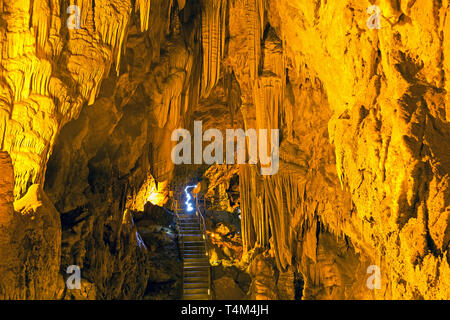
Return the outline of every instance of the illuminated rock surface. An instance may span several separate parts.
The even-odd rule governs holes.
[[[255,299],[292,299],[301,281],[303,299],[450,299],[450,3],[446,1],[377,1],[383,16],[380,30],[367,28],[369,1],[255,0],[109,0],[79,1],[81,29],[68,29],[68,0],[0,0],[0,298],[45,299],[101,299],[142,298],[146,291],[152,262],[160,256],[140,241],[142,232],[130,215],[131,210],[143,212],[146,200],[159,205],[170,203],[170,183],[180,190],[187,181],[205,179],[203,193],[216,201],[214,210],[241,210],[242,261],[248,259],[251,287],[239,289]],[[202,120],[205,128],[280,129],[280,167],[277,175],[261,177],[258,165],[223,166],[185,165],[175,168],[171,160],[173,129],[193,127],[193,120]],[[70,264],[82,267],[82,292],[69,292],[65,289],[66,269]],[[371,290],[367,286],[367,269],[371,264],[381,267],[381,289]],[[235,287],[225,278],[218,286]],[[173,299],[174,292],[158,296]]]

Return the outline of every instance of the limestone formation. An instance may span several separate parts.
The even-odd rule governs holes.
[[[171,209],[187,184],[200,185],[196,194],[211,214],[240,217],[240,232],[208,223],[208,232],[220,235],[210,257],[239,270],[240,277],[252,276],[247,285],[241,285],[236,274],[218,271],[214,286],[254,299],[450,299],[450,1],[393,1],[231,0],[0,0],[0,299],[110,299],[177,298],[177,237],[168,228],[154,231],[159,210],[149,209],[149,203]],[[262,164],[173,165],[171,133],[181,127],[192,131],[194,121],[203,121],[203,129],[279,129],[279,171],[274,175],[260,175]],[[65,284],[68,265],[81,266],[81,291],[70,291]],[[373,291],[367,284],[369,266],[380,267],[381,286]],[[379,28],[368,26],[368,6],[376,4],[382,15]],[[153,224],[137,221],[146,211],[154,213]],[[163,260],[160,250],[172,250],[170,260]],[[169,265],[172,275],[160,271]]]

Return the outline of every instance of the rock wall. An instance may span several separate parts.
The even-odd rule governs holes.
[[[42,186],[57,209],[57,234],[49,229],[48,241],[56,245],[54,253],[41,246],[6,249],[5,254],[12,259],[29,250],[37,254],[51,254],[50,264],[55,260],[56,275],[66,277],[67,265],[81,266],[82,290],[75,293],[64,289],[64,283],[55,282],[61,285],[59,298],[76,299],[112,299],[143,298],[149,276],[147,247],[139,245],[139,234],[132,229],[133,222],[124,216],[128,196],[137,195],[150,173],[161,183],[171,179],[173,165],[170,159],[172,130],[182,125],[188,109],[196,100],[201,67],[193,64],[194,55],[199,56],[199,49],[194,40],[200,33],[197,5],[189,4],[184,12],[179,12],[186,4],[182,1],[75,1],[1,1],[0,9],[0,146],[11,155],[14,171],[15,205],[21,203],[32,185]],[[12,285],[1,290],[2,296],[20,298],[55,298],[58,290],[48,284],[47,291],[18,295]],[[46,284],[53,275],[53,266],[41,274],[33,271],[41,262],[24,259],[25,276]],[[19,216],[19,210],[34,211],[47,206],[36,198],[31,207],[17,208],[14,214],[5,207],[4,217]],[[76,22],[76,9],[68,5],[77,5],[80,10],[80,27],[66,25]],[[23,290],[27,288],[22,281],[14,286]],[[150,20],[155,27],[149,29]]]
[[[41,188],[37,185],[31,186],[26,194],[20,201],[13,204],[14,176],[12,162],[7,152],[0,152],[0,170],[1,174],[0,192],[1,196],[0,219],[0,228],[1,232],[0,249],[0,299],[56,299],[62,297],[64,286],[63,278],[60,274],[61,240],[61,225],[58,212]]]
[[[340,297],[348,297],[359,292],[358,297],[407,299],[422,298],[449,298],[449,244],[449,165],[448,66],[448,14],[450,9],[448,2],[409,1],[382,1],[378,3],[383,15],[381,30],[370,30],[366,27],[368,2],[346,1],[329,3],[318,1],[270,1],[265,2],[266,14],[264,22],[267,37],[262,41],[272,41],[272,28],[282,41],[284,65],[286,69],[284,104],[278,113],[284,124],[278,127],[284,132],[281,150],[298,150],[297,160],[280,151],[281,162],[292,162],[302,167],[294,172],[300,177],[290,182],[285,169],[280,170],[278,177],[258,178],[256,172],[245,168],[248,179],[241,179],[245,210],[244,226],[249,246],[266,244],[272,240],[279,269],[295,264],[306,277],[310,286],[346,288]],[[349,257],[359,254],[358,264],[346,263],[354,275],[343,284],[327,284],[316,277],[297,260],[309,251],[316,267],[322,232],[307,236],[311,228],[320,228],[337,237],[344,236]],[[371,291],[364,287],[364,273],[368,264],[379,265],[383,277],[381,289]],[[256,89],[249,109],[264,110],[258,107],[261,91]],[[325,259],[333,261],[329,248],[324,248]],[[306,222],[306,229],[293,227],[300,220]],[[264,102],[274,95],[266,91],[263,95]],[[270,239],[264,236],[269,228],[275,236]],[[344,275],[350,273],[335,269],[332,274]],[[273,128],[278,126],[274,117],[270,123]],[[275,107],[278,103],[270,102],[269,106]],[[255,117],[258,124],[262,115]],[[263,64],[261,76],[265,77]],[[271,46],[263,46],[263,52]]]
[[[158,264],[158,254],[154,252],[152,243],[142,247],[136,239],[140,232],[126,231],[121,221],[125,208],[142,210],[151,193],[145,186],[154,183],[153,179],[164,186],[171,179],[173,167],[170,155],[172,143],[170,139],[171,132],[183,123],[183,115],[188,114],[187,106],[193,95],[190,91],[194,87],[193,62],[194,52],[187,46],[183,37],[184,31],[177,5],[166,1],[151,1],[149,19],[159,27],[142,31],[139,25],[130,25],[127,31],[127,39],[121,64],[122,74],[118,76],[113,72],[105,80],[93,105],[83,109],[78,118],[64,127],[59,135],[48,167],[45,185],[63,218],[74,222],[63,235],[65,263],[72,264],[74,255],[84,267],[86,276],[97,288],[96,299],[142,298],[147,291],[148,279],[157,287],[154,263]]]

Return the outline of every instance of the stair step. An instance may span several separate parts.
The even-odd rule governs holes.
[[[197,259],[201,258],[206,259],[204,258],[208,259],[208,257],[203,253],[199,252],[197,253],[184,253],[183,256],[184,259]]]
[[[188,257],[188,258],[192,257],[191,258],[195,256],[207,257],[209,256],[206,256],[205,252],[200,250],[200,251],[198,250],[196,251],[183,251],[183,257]]]
[[[190,233],[188,234],[183,234],[179,235],[179,237],[186,241],[187,240],[203,240],[203,234],[199,233],[197,234]]]
[[[203,240],[203,234],[201,233],[196,234],[194,233],[191,233],[187,234],[180,234],[179,237],[186,241],[187,240]]]
[[[182,239],[185,240],[199,240],[204,238],[200,235],[184,235],[180,237],[184,238]]]
[[[206,278],[206,281],[204,282],[194,282],[184,283],[183,286],[184,289],[209,289],[209,283]]]
[[[187,252],[191,251],[204,252],[206,251],[205,246],[184,246],[183,251]]]
[[[208,295],[209,293],[209,289],[207,288],[188,288],[183,290],[184,296],[191,294],[203,294]]]
[[[210,300],[210,296],[207,294],[184,294],[183,299],[186,300]]]
[[[186,263],[187,262],[183,263],[183,269],[201,268],[208,268],[210,267],[209,262],[198,262]]]
[[[198,276],[190,276],[184,277],[184,283],[195,283],[204,282],[208,282],[208,274],[206,273],[207,274],[202,274]]]
[[[183,265],[183,269],[185,270],[189,269],[189,270],[193,269],[197,270],[202,269],[207,269],[211,267],[209,266],[211,265],[207,264],[198,265],[200,264],[196,264],[192,265]]]
[[[196,277],[202,275],[208,275],[209,277],[209,272],[208,268],[211,266],[191,266],[193,267],[185,268],[184,269],[184,275],[187,277],[192,276]]]
[[[208,267],[210,266],[209,261],[205,260],[201,261],[188,261],[184,260],[183,263],[183,267],[195,267],[193,266],[201,267],[205,266]]]
[[[201,251],[196,251],[198,252],[192,251],[188,252],[184,252],[183,255],[183,259],[184,261],[186,257],[187,259],[192,258],[204,258],[205,260],[209,260],[209,257],[205,255],[205,253]]]
[[[188,241],[184,242],[185,245],[192,246],[204,245],[204,241]]]
[[[209,263],[209,261],[208,257],[204,256],[199,258],[189,257],[183,257],[184,264],[185,263]]]
[[[205,276],[209,276],[209,270],[206,268],[200,267],[202,268],[193,269],[195,268],[190,268],[184,269],[184,276],[187,277],[194,277]]]
[[[178,216],[177,223],[179,234],[178,236],[182,250],[183,264],[183,299],[188,300],[211,300],[209,279],[210,275],[210,269],[209,258],[206,251],[205,237],[200,218],[198,215],[182,214]]]
[[[185,247],[183,250],[183,253],[186,254],[192,253],[197,254],[201,254],[205,255],[206,250],[205,249],[204,247],[192,248]]]
[[[199,228],[201,227],[199,223],[181,223],[177,225],[181,228]]]
[[[188,257],[184,256],[183,259],[183,260],[185,263],[190,262],[188,263],[200,262],[204,263],[202,262],[208,263],[209,261],[209,259],[208,258],[204,256],[200,257]]]
[[[201,265],[209,265],[209,260],[205,258],[199,258],[197,259],[183,259],[183,265],[196,265],[194,264]]]
[[[190,269],[185,269],[184,275],[184,279],[187,280],[192,281],[196,281],[196,279],[210,278],[209,277],[209,273],[207,269],[201,270],[195,270],[191,271]]]
[[[186,258],[203,258],[208,260],[209,258],[206,254],[206,252],[202,250],[193,251],[193,250],[191,251],[185,251],[183,252],[183,256]]]

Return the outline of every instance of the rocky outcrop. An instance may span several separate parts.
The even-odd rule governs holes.
[[[7,152],[0,152],[0,172],[2,172],[0,179],[0,232],[1,236],[0,249],[0,270],[3,275],[0,280],[0,293],[2,298],[7,298],[21,295],[15,292],[15,285],[20,281],[15,273],[20,269],[21,261],[18,254],[21,252],[20,241],[16,240],[17,231],[19,222],[19,218],[14,213],[13,201],[14,177],[11,159]]]
[[[207,231],[208,257],[212,268],[211,278],[212,282],[212,291],[213,299],[222,300],[241,300],[250,298],[247,293],[250,287],[251,278],[247,271],[249,264],[249,258],[243,255],[242,239],[240,233],[240,221],[237,215],[231,212],[206,210],[204,214],[205,224]]]
[[[448,241],[444,240],[448,231],[448,144],[448,84],[446,80],[448,4],[419,1],[409,4],[403,0],[394,5],[382,0],[379,7],[386,18],[380,30],[368,30],[366,6],[354,0],[330,4],[294,1],[266,1],[265,42],[274,42],[273,30],[282,41],[284,62],[286,69],[284,106],[278,112],[284,134],[281,149],[297,150],[295,159],[280,150],[281,163],[278,177],[260,178],[250,170],[240,182],[244,206],[244,243],[250,246],[271,244],[280,271],[293,264],[307,277],[306,286],[345,287],[361,298],[449,298],[448,272],[449,268]],[[311,279],[311,274],[299,261],[302,252],[311,245],[320,246],[321,236],[304,236],[312,229],[329,231],[336,239],[343,236],[346,240],[348,259],[359,254],[358,264],[346,263],[352,268],[353,288],[330,281]],[[379,265],[384,280],[380,290],[363,289],[366,269],[371,264]],[[258,106],[259,101],[266,101],[274,94],[257,89],[254,96],[248,89],[248,100],[254,99],[256,114],[254,118],[251,106],[246,119],[247,127],[252,118],[258,123],[264,109]],[[326,249],[323,271],[326,265],[337,265]],[[269,57],[276,57],[273,44],[263,46]],[[242,89],[247,87],[247,76],[238,77]],[[336,270],[330,273],[344,277],[347,272]],[[269,228],[274,236],[270,240],[264,236]],[[276,127],[277,119],[273,117],[269,126]],[[280,105],[270,101],[271,108]],[[286,162],[294,164],[298,167],[286,166]]]
[[[77,20],[75,7],[61,16],[69,8],[69,1],[3,1],[0,6],[1,17],[0,30],[0,116],[0,146],[11,154],[15,177],[15,200],[22,201],[32,183],[44,187],[61,215],[62,227],[58,227],[59,236],[49,229],[50,241],[60,241],[62,232],[62,258],[61,275],[66,277],[67,265],[81,266],[82,288],[80,292],[65,290],[65,298],[141,298],[147,285],[148,253],[146,248],[139,245],[139,234],[133,231],[132,222],[122,223],[126,206],[128,195],[137,195],[150,173],[160,182],[169,181],[172,171],[170,132],[178,126],[187,110],[188,101],[195,100],[195,91],[198,81],[191,80],[193,55],[198,49],[192,50],[183,37],[198,30],[185,30],[181,23],[196,14],[196,7],[189,4],[185,14],[180,14],[179,9],[187,4],[182,1],[137,1],[134,9],[131,1],[94,1],[80,5],[80,28],[70,23]],[[37,282],[53,278],[53,267],[46,272],[33,275]],[[56,297],[58,289],[48,285],[49,298]],[[45,248],[36,245],[33,252],[46,256]],[[59,261],[61,254],[55,251],[48,263]],[[24,267],[32,269],[36,266],[33,260],[28,260]],[[149,21],[153,21],[157,27],[149,29]],[[26,291],[26,286],[17,284],[16,287]],[[27,212],[35,208],[24,208]]]
[[[180,253],[178,246],[178,236],[175,224],[174,214],[158,206],[147,203],[143,212],[136,212],[133,214],[137,223],[137,229],[148,249],[149,253],[149,260],[147,264],[150,270],[144,298],[150,300],[168,300],[181,299],[182,289],[182,263]]]
[[[0,279],[0,299],[52,299],[61,298],[64,285],[62,277],[59,273],[60,267],[61,245],[61,227],[59,215],[52,203],[38,185],[31,186],[25,196],[19,201],[13,202],[13,196],[14,184],[12,163],[8,153],[0,152],[0,168],[2,173],[0,193],[2,194],[0,222],[1,233],[0,252],[1,259],[0,270],[2,275]]]

